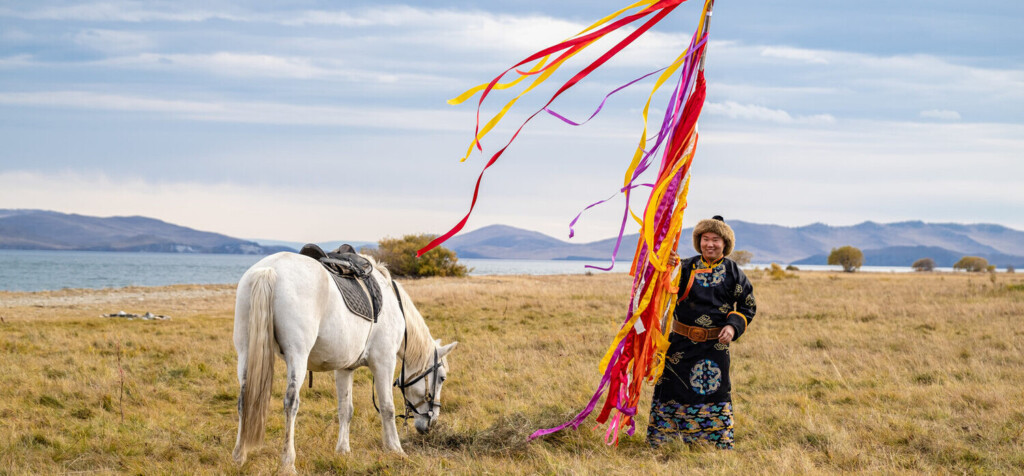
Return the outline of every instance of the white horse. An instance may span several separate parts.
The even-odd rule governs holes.
[[[403,360],[402,374],[394,384],[402,389],[407,409],[415,414],[415,428],[425,434],[439,415],[441,387],[447,372],[446,356],[458,342],[441,347],[440,340],[434,341],[422,317],[403,288],[392,280],[389,272],[371,259],[374,268],[372,274],[383,294],[382,308],[376,324],[361,318],[347,308],[332,278],[318,261],[293,253],[278,253],[260,260],[241,277],[237,290],[234,329],[234,342],[238,355],[239,404],[239,427],[233,457],[239,464],[244,463],[249,449],[262,442],[273,377],[274,354],[281,356],[287,365],[287,387],[284,395],[285,441],[281,464],[282,471],[295,472],[294,426],[299,403],[299,392],[307,371],[334,371],[338,399],[339,435],[335,451],[349,452],[349,425],[353,413],[352,390],[353,370],[367,365],[373,374],[375,393],[379,395],[384,447],[403,454],[396,426],[391,384],[398,358]]]

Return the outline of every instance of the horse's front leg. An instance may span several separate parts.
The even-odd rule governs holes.
[[[281,472],[287,474],[296,474],[295,461],[296,455],[294,445],[294,432],[295,422],[299,405],[299,394],[307,369],[307,356],[290,356],[286,354],[287,370],[287,386],[284,397],[285,428],[285,443],[281,463]]]
[[[353,370],[344,369],[335,371],[335,375],[338,404],[339,434],[335,451],[341,453],[346,453],[350,451],[349,436],[351,419],[353,415],[352,389],[353,375]]]
[[[382,420],[383,434],[383,442],[386,449],[404,454],[395,422],[395,415],[394,402],[391,385],[391,379],[394,373],[395,359],[381,359],[389,362],[376,362],[371,364],[371,371],[374,376],[374,384],[376,392],[380,399],[379,412]]]

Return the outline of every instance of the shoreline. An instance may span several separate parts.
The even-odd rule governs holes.
[[[47,290],[27,291],[0,290],[0,312],[14,308],[34,307],[45,308],[70,308],[131,301],[179,301],[211,299],[233,299],[238,283],[192,283],[149,286],[132,286],[96,288],[64,288]],[[962,271],[895,272],[889,271],[860,271],[853,273],[828,270],[801,270],[787,272],[781,279],[797,279],[803,276],[814,279],[829,275],[856,279],[860,278],[904,276],[908,279],[936,277],[958,277],[991,280],[989,272],[973,273]],[[483,282],[506,279],[539,279],[561,281],[587,277],[605,276],[609,279],[621,279],[628,290],[627,272],[601,272],[590,274],[507,274],[475,275],[459,278],[404,278],[397,281],[416,287],[421,283],[443,283],[447,285],[462,281],[474,281]],[[755,275],[761,279],[768,279],[769,270],[762,268],[746,269],[749,275]],[[1013,279],[1017,274],[996,272],[996,280]],[[128,309],[114,309],[109,312],[125,311],[132,312]],[[144,312],[152,309],[140,309]]]
[[[115,287],[64,287],[51,289],[29,290],[14,290],[0,289],[0,303],[5,303],[9,296],[65,293],[70,294],[93,293],[110,293],[137,290],[154,290],[168,288],[191,288],[230,287],[233,291],[237,285],[237,281],[220,283],[177,283],[153,285],[130,285]],[[878,270],[861,270],[851,273],[846,273],[839,269],[809,269],[799,267],[795,270],[782,269],[789,274],[830,274],[850,276],[865,275],[908,275],[929,276],[933,275],[952,276],[970,276],[987,277],[991,272],[972,272],[942,269],[930,271]],[[460,278],[437,278],[433,277],[411,278],[398,278],[398,282],[412,282],[428,279],[462,279],[508,277],[556,277],[567,278],[577,276],[606,275],[625,275],[629,273],[618,271],[593,271],[588,273],[536,274],[524,273],[473,274]],[[741,268],[748,273],[757,273],[770,272],[770,266],[748,265]],[[1004,270],[998,270],[992,273],[999,277],[1005,276],[1012,277],[1016,273],[1009,273]]]

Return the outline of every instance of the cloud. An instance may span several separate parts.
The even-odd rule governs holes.
[[[164,10],[152,7],[144,2],[128,1],[108,1],[73,5],[51,6],[44,6],[33,8],[0,8],[0,16],[11,17],[33,20],[113,22],[127,22],[132,23],[157,21],[180,22],[198,22],[216,19],[239,21],[244,21],[245,17],[241,15],[205,10],[191,10],[176,8]]]
[[[799,61],[803,63],[829,65],[825,52],[807,49],[788,47],[771,46],[762,48],[760,53],[762,57],[774,58]]]
[[[180,100],[76,91],[0,93],[0,105],[85,109],[145,113],[162,113],[188,120],[262,124],[372,127],[390,129],[449,131],[462,131],[472,120],[472,112],[384,107],[366,108],[342,106],[318,106],[263,102],[211,101]]]
[[[828,114],[821,114],[806,116],[794,116],[784,110],[774,109],[756,105],[740,104],[730,101],[722,103],[707,102],[703,110],[709,114],[723,116],[733,119],[773,122],[783,124],[811,124],[826,125],[835,123],[836,119]]]
[[[12,25],[5,25],[4,31],[0,31],[0,40],[11,44],[18,43],[30,42],[34,37],[29,33],[20,28],[15,27]]]
[[[3,58],[0,58],[0,68],[23,68],[34,64],[32,55],[26,54],[20,54]]]
[[[120,53],[130,51],[139,51],[152,48],[155,44],[149,36],[141,33],[104,29],[86,29],[74,34],[72,38],[74,43],[87,48],[109,53]]]
[[[138,2],[100,2],[80,5],[39,7],[27,9],[0,8],[0,15],[31,20],[49,20],[73,22],[120,22],[125,23],[186,22],[195,23],[215,20],[236,23],[263,23],[290,27],[329,26],[347,27],[341,34],[349,38],[372,37],[374,49],[392,45],[415,45],[422,49],[477,52],[490,51],[529,53],[570,37],[588,25],[549,16],[533,14],[521,15],[491,13],[480,10],[462,10],[414,7],[402,5],[334,10],[287,10],[268,13],[238,10],[234,11],[199,9],[182,6],[169,8]],[[650,31],[634,43],[629,54],[616,59],[613,64],[624,66],[640,64],[660,67],[675,57],[689,41],[688,35]],[[619,41],[634,29],[625,27],[602,42]],[[597,58],[597,53],[585,51],[576,59],[583,61]],[[436,48],[422,48],[431,44]]]
[[[173,194],[186,195],[200,209],[236,193],[263,207],[259,193],[333,203],[349,198],[302,192],[303,186],[325,184],[288,172],[283,157],[317,158],[319,167],[361,168],[363,190],[383,196],[392,188],[424,194],[428,188],[456,203],[435,224],[446,224],[464,214],[480,162],[477,154],[454,180],[435,171],[438,161],[460,157],[473,131],[473,103],[450,109],[443,100],[491,77],[526,55],[583,29],[577,18],[410,6],[351,7],[350,2],[321,9],[213,2],[210,7],[186,0],[180,3],[102,1],[81,5],[0,7],[0,23],[15,24],[0,33],[9,45],[0,61],[5,86],[0,92],[0,117],[11,125],[0,131],[0,169],[103,171],[139,175],[125,182],[87,176],[74,180],[46,175],[29,181],[57,197],[46,198],[21,188],[13,189],[48,206],[93,213],[150,214],[189,223],[187,214],[146,201],[147,188],[173,204]],[[873,46],[846,42],[848,50],[793,46],[785,35],[774,45],[749,37],[710,43],[708,59],[708,96],[696,162],[691,217],[715,214],[791,224],[844,217],[859,221],[884,213],[912,218],[976,221],[976,210],[995,210],[993,222],[1022,216],[1017,180],[1024,172],[1015,159],[1024,153],[1020,111],[1024,109],[1024,70],[999,51],[969,58],[906,53],[895,37],[882,54],[854,50]],[[648,86],[638,85],[609,101],[603,113],[585,128],[568,128],[545,116],[538,117],[487,177],[476,219],[564,230],[564,218],[616,189],[639,132],[636,108],[643,104]],[[689,36],[664,29],[646,36],[555,104],[557,111],[584,118],[610,89],[676,58]],[[511,128],[546,99],[543,87],[524,99],[502,124]],[[248,179],[286,184],[269,187],[194,183],[237,178],[238,163],[249,165]],[[406,203],[366,204],[386,218],[408,219]],[[216,230],[239,226],[231,216],[215,216],[193,225]],[[617,226],[621,209],[586,217],[596,227]],[[495,112],[511,91],[497,91],[483,108]],[[500,129],[485,140],[485,147],[501,147],[509,133]],[[587,53],[566,66],[565,79],[596,54]],[[983,180],[963,179],[965,155]],[[174,185],[157,183],[169,174],[155,163],[174,164]],[[126,185],[130,195],[90,189]],[[798,36],[808,46],[827,44],[810,35]],[[913,211],[900,205],[910,195],[934,201],[912,200]],[[289,210],[266,203],[273,213],[288,216]],[[523,9],[477,2],[478,8]],[[149,150],[161,160],[139,160]],[[737,190],[723,199],[722,184]],[[0,197],[22,200],[0,188]],[[556,76],[546,85],[551,92],[558,85]],[[18,182],[9,175],[1,188]],[[61,200],[62,188],[75,191]]]
[[[218,75],[252,77],[304,79],[333,76],[343,76],[354,77],[358,75],[317,65],[314,59],[302,57],[288,57],[265,54],[250,54],[226,52],[218,52],[209,54],[168,54],[146,53],[134,56],[116,57],[97,62],[97,64],[126,68],[172,70],[196,70]],[[383,80],[394,79],[383,75],[363,74],[365,79]]]
[[[935,119],[942,120],[957,121],[961,119],[960,115],[957,111],[947,110],[931,109],[931,110],[920,111],[920,117],[927,119]]]
[[[932,109],[936,104],[977,121],[1015,122],[1021,120],[1019,112],[1024,106],[1024,70],[1008,61],[997,67],[977,66],[982,63],[971,59],[919,54],[877,54],[861,52],[751,44],[734,41],[713,44],[709,60],[709,74],[725,79],[718,84],[709,75],[709,92],[711,100],[721,102],[753,103],[798,114],[813,114],[814,109],[827,108],[830,115],[842,118],[872,118],[880,120],[934,118],[920,116],[921,111]],[[794,93],[799,88],[809,88],[805,94]],[[772,85],[791,89],[772,90]]]

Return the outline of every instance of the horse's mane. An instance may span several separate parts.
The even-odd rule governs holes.
[[[401,351],[406,352],[403,358],[406,368],[407,376],[416,375],[424,371],[433,364],[433,352],[437,344],[432,337],[424,319],[401,284],[396,282],[400,297],[405,319],[407,346],[404,342]],[[391,274],[384,263],[379,262],[369,255],[361,255],[369,260],[375,269],[383,275],[387,284],[393,282]],[[447,371],[447,358],[442,358],[443,366]]]
[[[438,345],[432,337],[424,319],[401,284],[397,284],[403,309],[405,314],[407,347],[403,344],[404,355],[403,360],[405,364],[407,376],[416,375],[423,372],[433,365],[434,351]],[[442,357],[442,364],[447,370],[447,359]]]
[[[386,282],[390,283],[392,279],[390,272],[387,268],[385,264],[377,261],[373,256],[366,254],[360,254],[361,257],[368,259],[374,269],[381,273],[384,277]]]

